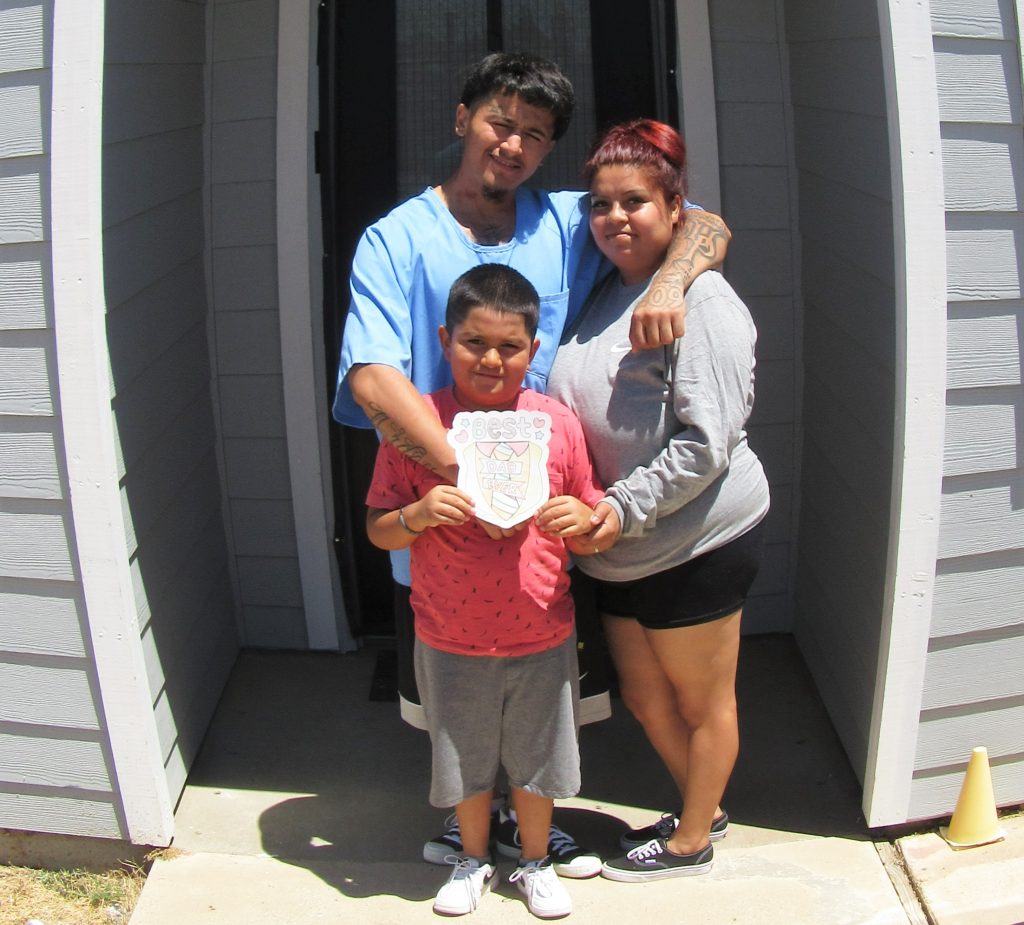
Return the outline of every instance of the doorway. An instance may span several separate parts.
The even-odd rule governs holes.
[[[456,166],[461,152],[451,128],[466,69],[490,51],[528,51],[557,62],[574,84],[577,100],[572,125],[531,183],[553,189],[579,187],[578,171],[597,130],[622,119],[647,116],[678,125],[674,2],[652,0],[627,7],[612,0],[444,0],[428,4],[402,0],[365,4],[321,0],[318,27],[319,126],[316,146],[323,221],[324,326],[328,395],[333,399],[341,338],[347,309],[347,281],[352,253],[363,229],[403,200],[446,178]],[[374,432],[332,424],[330,442],[336,525],[335,546],[350,625],[354,637],[393,635],[392,590],[388,555],[370,545],[364,533],[364,503],[378,443]]]

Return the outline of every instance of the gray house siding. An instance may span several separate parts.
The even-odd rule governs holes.
[[[1020,258],[1024,216],[1024,148],[1019,30],[1014,4],[992,0],[932,0],[931,11],[939,95],[946,209],[948,294],[948,343],[945,453],[936,586],[910,810],[912,819],[944,813],[955,803],[971,748],[982,744],[988,749],[997,804],[1005,805],[1024,801],[1024,685],[1019,668],[1024,662],[1024,610],[1020,604],[1024,578],[1024,519],[1020,497],[1024,494],[1022,352],[1021,333],[1024,329]]]
[[[141,4],[126,0],[108,0],[105,18],[103,128],[103,212],[107,331],[120,483],[130,565],[142,644],[170,794],[179,794],[239,647],[222,511],[221,486],[211,395],[205,266],[204,161],[206,11],[202,3],[174,0]]]
[[[308,644],[296,544],[286,440],[277,281],[276,214],[277,0],[211,0],[211,136],[212,282],[214,321],[213,353],[231,538],[243,623],[243,640],[250,646],[305,648]]]
[[[772,506],[766,522],[767,536],[764,564],[744,613],[744,632],[788,632],[792,630],[792,561],[794,545],[794,499],[797,493],[794,445],[796,434],[795,366],[796,362],[796,282],[793,228],[795,200],[790,169],[790,133],[786,118],[787,100],[785,53],[782,30],[774,5],[751,0],[711,0],[709,7],[718,127],[722,210],[734,235],[725,269],[729,279],[748,306],[758,327],[756,402],[750,425],[750,443],[762,460],[771,486]]]
[[[894,268],[888,138],[877,8],[869,0],[827,5],[797,0],[786,4],[802,256],[802,427],[799,547],[795,587],[795,635],[857,774],[863,778],[867,757],[886,572],[895,399],[894,366],[895,324]]]
[[[49,238],[49,166],[51,93],[52,3],[0,3],[0,827],[118,838],[124,833],[91,654],[68,493],[56,366]]]

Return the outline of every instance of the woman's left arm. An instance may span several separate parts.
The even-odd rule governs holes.
[[[753,402],[752,372],[753,368],[754,329],[739,301],[717,297],[704,301],[691,317],[690,334],[680,343],[673,369],[672,393],[675,415],[682,427],[648,465],[639,467],[607,489],[607,494],[620,514],[622,537],[639,536],[656,525],[658,519],[674,512],[701,494],[728,469],[733,451],[742,436]]]
[[[721,267],[732,235],[720,216],[697,209],[687,209],[685,213],[685,221],[674,237],[663,265],[654,277],[646,293],[638,303],[631,320],[630,339],[633,349],[638,350],[668,345],[684,334],[686,313],[684,293],[696,277],[706,270]]]

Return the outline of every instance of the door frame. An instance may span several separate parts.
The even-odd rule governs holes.
[[[322,237],[314,162],[314,133],[316,129],[316,0],[279,0],[277,95],[277,262],[287,443],[299,567],[310,648],[350,650],[356,646],[348,625],[333,544],[333,496],[329,442],[330,410],[322,386],[326,361],[322,335],[321,301],[322,291],[321,267]],[[699,202],[710,210],[720,211],[717,127],[707,4],[676,0],[676,71],[683,126],[692,174],[700,178]]]
[[[280,0],[278,17],[277,107],[276,120],[276,199],[278,296],[287,448],[296,543],[308,643],[310,649],[350,651],[357,648],[347,618],[333,543],[333,496],[328,427],[330,412],[324,389],[326,359],[323,343],[321,247],[318,182],[314,169],[316,19],[317,0]]]

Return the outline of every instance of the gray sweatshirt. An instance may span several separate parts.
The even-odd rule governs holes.
[[[599,287],[557,353],[548,383],[548,394],[569,406],[580,417],[599,480],[607,487],[607,500],[617,510],[623,525],[621,540],[608,552],[576,559],[583,572],[606,581],[628,581],[668,569],[727,543],[748,531],[766,515],[769,505],[768,485],[759,460],[748,445],[745,425],[753,405],[755,327],[745,306],[720,274],[706,271],[694,281],[687,293],[686,335],[667,348],[630,353],[629,324],[635,303],[648,283],[623,287],[616,272]]]

